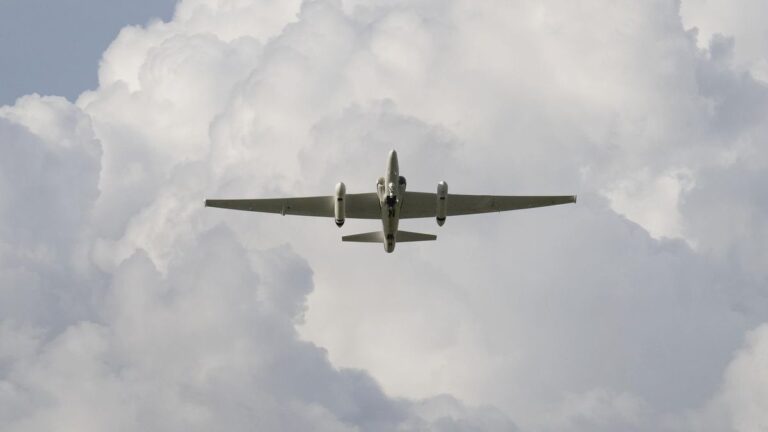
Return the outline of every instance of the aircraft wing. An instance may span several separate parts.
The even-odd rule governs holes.
[[[447,216],[451,216],[495,212],[549,206],[576,202],[576,196],[504,196],[482,195],[467,195],[447,194]],[[415,192],[406,191],[403,200],[400,217],[404,219],[409,218],[436,217],[437,197],[435,193]]]
[[[205,206],[248,211],[293,215],[323,217],[334,217],[334,196],[318,196],[316,197],[278,198],[258,199],[209,199],[205,201]],[[380,203],[378,197],[375,193],[363,193],[359,194],[345,194],[345,208],[346,218],[377,219],[381,217]]]

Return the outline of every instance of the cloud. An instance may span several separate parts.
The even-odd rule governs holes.
[[[749,432],[764,430],[767,419],[765,415],[766,397],[766,375],[765,371],[766,351],[766,323],[746,333],[744,344],[735,353],[725,371],[720,389],[706,405],[700,409],[690,412],[683,422],[678,424],[678,430],[700,430],[705,431],[728,430]]]
[[[20,356],[12,360],[7,387],[12,391],[6,406],[17,407],[3,418],[6,430],[50,430],[62,426],[97,431],[109,427],[158,430],[208,430],[219,426],[238,431],[260,426],[272,430],[348,430],[355,425],[366,430],[390,430],[408,416],[405,404],[388,399],[366,373],[349,370],[338,371],[330,365],[321,349],[296,339],[291,318],[265,295],[277,276],[269,272],[261,276],[253,272],[247,254],[228,230],[219,227],[203,235],[197,245],[171,266],[164,278],[145,255],[139,252],[124,262],[114,274],[102,305],[100,322],[80,322],[70,326],[48,343],[40,343],[34,353],[16,351]],[[292,289],[304,295],[311,287],[311,274],[302,261],[287,250],[263,253],[264,259],[273,260],[279,256],[283,266],[289,266],[293,284],[281,284],[282,289]]]
[[[583,394],[567,396],[559,408],[553,414],[549,420],[551,430],[615,430],[619,428],[623,430],[645,430],[651,426],[643,423],[647,417],[647,408],[643,401],[634,396],[626,394],[614,394],[604,389],[593,389]]]
[[[0,422],[12,430],[50,430],[55,424],[97,430],[108,424],[137,429],[393,430],[636,430],[694,430],[698,420],[745,430],[760,421],[731,388],[760,371],[740,348],[744,333],[766,322],[764,198],[767,89],[759,79],[743,74],[732,59],[739,42],[718,36],[705,45],[683,26],[676,1],[628,2],[612,8],[601,2],[536,4],[525,2],[221,2],[181,1],[173,21],[123,29],[101,60],[99,89],[83,93],[74,106],[61,99],[30,96],[0,111],[3,142],[11,143],[0,180],[3,300],[0,353]],[[432,190],[444,178],[455,193],[579,193],[578,205],[448,220],[434,245],[400,245],[394,256],[364,245],[341,245],[332,222],[202,209],[203,198],[328,194],[341,179],[351,192],[370,191],[392,147],[397,148],[410,190]],[[406,221],[402,228],[436,231],[433,221]],[[343,231],[371,230],[372,222],[350,221]],[[709,411],[721,393],[733,402]]]
[[[746,346],[738,352],[726,371],[723,393],[723,401],[726,405],[732,419],[732,424],[735,430],[744,431],[756,431],[764,428],[768,421],[764,408],[768,405],[768,377],[765,369],[768,353],[768,327],[765,323],[748,334]]]
[[[2,285],[0,308],[4,320],[47,324],[55,327],[89,315],[88,308],[81,305],[91,297],[88,288],[80,283],[92,277],[87,252],[88,225],[82,224],[98,196],[97,181],[99,176],[101,149],[93,133],[89,117],[62,98],[32,95],[20,99],[14,107],[0,107],[0,127],[5,155],[0,162],[0,221],[0,246]]]
[[[0,125],[9,158],[3,158],[2,197],[2,318],[0,326],[0,424],[8,431],[78,430],[208,430],[221,427],[231,430],[404,430],[514,430],[514,424],[501,412],[486,408],[471,408],[454,399],[438,413],[420,414],[439,400],[412,401],[388,397],[366,371],[332,366],[324,349],[299,339],[294,325],[303,319],[306,297],[313,289],[313,274],[306,261],[286,246],[270,249],[245,249],[233,231],[222,224],[190,228],[190,211],[174,216],[181,229],[161,232],[174,208],[188,206],[182,195],[197,186],[198,164],[175,168],[173,177],[145,210],[129,216],[126,233],[134,248],[119,260],[100,223],[97,204],[108,192],[99,188],[102,156],[110,147],[96,137],[90,116],[62,98],[30,96],[0,111]],[[176,250],[170,255],[157,254],[170,241]],[[154,235],[142,231],[155,225]],[[197,199],[195,212],[202,212]]]
[[[728,2],[718,0],[714,1],[690,0],[681,3],[681,15],[686,26],[696,28],[701,42],[704,47],[711,39],[727,35],[733,37],[738,41],[734,55],[736,67],[741,70],[747,70],[754,76],[764,82],[768,82],[768,58],[765,53],[768,34],[763,26],[759,25],[759,17],[768,12],[768,7],[764,2],[751,0],[741,2],[738,7],[734,7]]]

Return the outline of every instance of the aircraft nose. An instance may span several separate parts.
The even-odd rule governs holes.
[[[396,149],[395,151],[394,149],[389,152],[388,160],[390,163],[391,165],[394,161],[396,163],[398,159]]]

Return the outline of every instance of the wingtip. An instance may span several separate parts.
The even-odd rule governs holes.
[[[573,203],[577,203],[577,195],[574,195],[573,198]]]
[[[202,206],[207,207],[208,205],[209,200],[207,199],[204,200],[204,205]]]

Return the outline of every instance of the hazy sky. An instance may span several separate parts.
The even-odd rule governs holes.
[[[151,19],[171,19],[174,5],[174,0],[141,0],[137,1],[101,0],[2,0],[0,4],[0,94],[0,104],[11,104],[20,96],[31,93],[47,95],[61,95],[73,101],[83,90],[96,88],[98,63],[101,55],[124,25],[144,25]]]
[[[2,37],[0,147],[0,428],[4,431],[108,430],[467,431],[764,431],[768,422],[768,35],[757,17],[768,16],[768,6],[763,0],[654,0],[590,1],[348,0],[284,1],[182,0],[173,12],[155,5],[107,8],[97,16],[81,2],[71,15],[44,10],[36,2],[2,2]],[[456,193],[579,194],[578,205],[448,219],[440,229],[433,220],[403,222],[401,229],[438,233],[438,241],[401,245],[389,256],[380,245],[341,244],[340,236],[378,229],[376,221],[350,221],[339,231],[331,220],[283,217],[202,208],[203,198],[331,194],[337,181],[344,181],[350,193],[372,191],[391,148],[396,148],[410,190],[433,191],[441,179]],[[88,79],[59,79],[54,66],[36,68],[33,56],[90,74]],[[98,44],[63,43],[97,36],[113,39],[98,61]],[[148,23],[118,31],[123,23]]]

